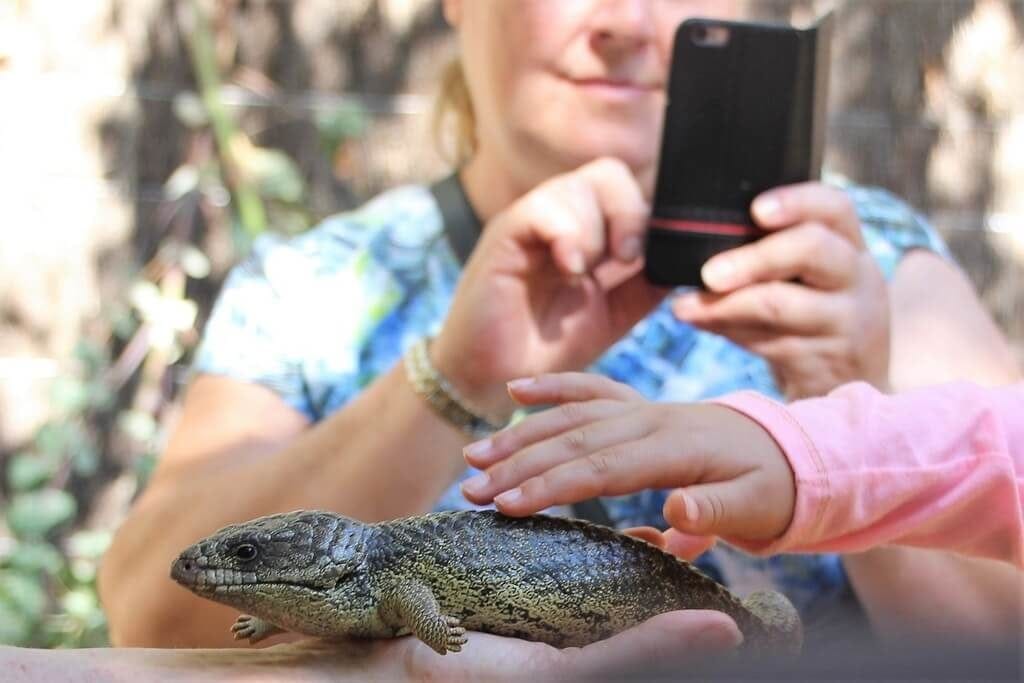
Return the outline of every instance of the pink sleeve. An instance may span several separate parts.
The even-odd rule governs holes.
[[[884,544],[900,544],[943,549],[976,556],[1006,560],[1024,568],[1022,504],[1024,497],[1024,384],[1001,388],[983,388],[969,383],[955,383],[893,396],[883,395],[868,384],[858,383],[840,388],[825,398],[800,401],[786,407],[752,391],[734,394],[712,401],[733,408],[758,422],[774,437],[789,458],[797,485],[796,507],[789,530],[772,544],[734,543],[747,551],[764,554],[793,551],[822,552],[853,552]]]

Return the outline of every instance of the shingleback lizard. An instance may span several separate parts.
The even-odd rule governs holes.
[[[198,595],[245,611],[232,627],[235,637],[253,643],[285,630],[323,638],[355,637],[384,638],[413,634],[440,654],[462,649],[466,629],[544,642],[557,647],[581,646],[607,637],[664,612],[679,609],[721,610],[735,620],[744,635],[744,647],[766,653],[798,653],[802,639],[801,623],[793,606],[778,592],[759,592],[742,601],[694,567],[648,543],[591,523],[540,515],[513,519],[491,511],[441,512],[369,525],[331,512],[299,510],[226,527],[182,552],[171,568],[172,578]]]

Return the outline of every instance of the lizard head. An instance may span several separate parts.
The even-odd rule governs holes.
[[[364,554],[364,537],[367,527],[359,522],[330,512],[302,510],[269,516],[225,527],[183,551],[171,566],[171,578],[200,596],[244,609],[253,606],[253,601],[266,598],[273,593],[320,593],[334,586],[358,568]]]

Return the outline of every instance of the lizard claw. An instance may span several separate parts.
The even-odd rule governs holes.
[[[447,635],[446,650],[453,652],[460,652],[463,646],[468,642],[465,636],[466,629],[460,626],[460,619],[450,616],[445,618],[448,626]]]
[[[231,630],[236,640],[248,638],[255,633],[254,617],[250,615],[240,615],[231,627]]]
[[[255,644],[267,637],[276,633],[281,632],[279,628],[255,616],[243,614],[239,616],[231,628],[235,640],[243,640],[248,639],[251,644]]]

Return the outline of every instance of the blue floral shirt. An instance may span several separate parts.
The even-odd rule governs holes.
[[[444,231],[440,212],[428,187],[415,185],[390,190],[353,211],[327,219],[310,231],[294,238],[265,237],[257,243],[251,256],[229,274],[206,328],[192,370],[216,374],[265,385],[313,422],[339,409],[394,364],[415,340],[440,329],[462,269]],[[591,370],[629,384],[654,401],[696,401],[743,389],[754,389],[774,398],[782,398],[767,362],[724,339],[676,321],[666,302],[597,360]],[[721,543],[697,561],[704,570],[742,595],[761,587],[781,590],[811,620],[834,611],[838,603],[851,600],[848,581],[837,555],[787,555],[757,559]],[[867,244],[888,279],[907,250],[923,247],[949,257],[947,248],[924,219],[884,190],[846,186],[858,210]],[[665,527],[661,512],[667,492],[649,491],[602,501],[612,519],[620,527],[643,525]],[[438,502],[437,509],[472,508],[454,485]]]

